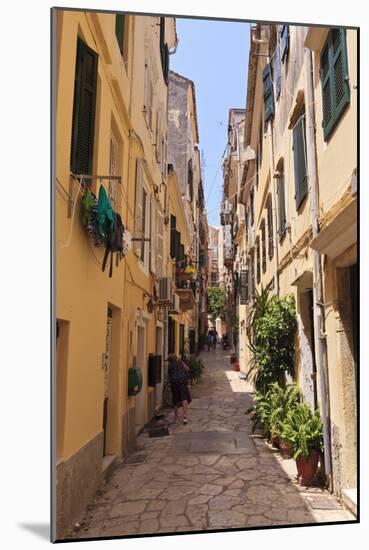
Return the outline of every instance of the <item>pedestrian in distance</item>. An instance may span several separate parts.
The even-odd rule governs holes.
[[[175,419],[175,423],[179,419],[179,415],[178,411],[179,407],[183,406],[183,424],[188,424],[188,407],[192,399],[189,388],[189,368],[182,359],[177,358],[175,354],[169,354],[168,359],[168,375],[171,386]]]
[[[216,350],[217,338],[217,333],[214,329],[213,334],[213,350]]]
[[[212,345],[213,340],[212,333],[209,329],[209,331],[207,337],[207,351],[209,352]]]

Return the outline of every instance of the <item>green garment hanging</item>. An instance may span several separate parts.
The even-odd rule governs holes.
[[[88,190],[87,190],[82,200],[83,208],[83,222],[86,226],[92,223],[92,219],[93,210],[96,206],[96,202],[94,197],[92,193]]]
[[[101,185],[99,190],[99,194],[97,211],[98,229],[101,236],[105,238],[108,232],[114,230],[114,214],[109,200],[107,194],[103,185]]]

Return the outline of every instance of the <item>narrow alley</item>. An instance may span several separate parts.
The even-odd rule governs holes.
[[[294,459],[283,459],[261,436],[252,434],[247,411],[252,404],[252,387],[231,369],[229,352],[218,349],[200,355],[205,364],[204,375],[199,383],[193,386],[188,426],[179,421],[174,425],[172,409],[164,409],[166,424],[169,428],[169,435],[151,438],[146,430],[137,439],[137,451],[119,465],[105,485],[88,505],[77,532],[73,532],[68,538],[78,539],[96,537],[195,531],[278,525],[295,525],[337,521],[351,521],[355,518],[328,492],[316,487],[307,488],[297,484]]]

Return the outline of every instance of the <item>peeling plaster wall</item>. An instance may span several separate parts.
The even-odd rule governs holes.
[[[189,131],[188,104],[188,83],[171,72],[169,76],[168,118],[168,132],[167,136],[168,146],[168,163],[173,164],[175,170],[177,174],[182,196],[183,195],[187,196],[188,168],[188,135]]]

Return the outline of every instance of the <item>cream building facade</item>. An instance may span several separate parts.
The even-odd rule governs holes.
[[[240,292],[247,303],[241,316],[245,321],[245,326],[240,328],[240,369],[246,372],[249,359],[247,344],[247,311],[251,302],[254,289],[269,288],[271,292],[283,296],[291,292],[295,295],[298,323],[295,364],[296,378],[303,391],[305,399],[313,408],[319,407],[324,422],[325,468],[332,490],[354,510],[356,501],[357,443],[356,411],[357,367],[357,208],[356,181],[357,159],[357,30],[257,24],[251,31],[243,149],[243,157],[239,159],[238,203],[245,205],[244,223],[245,231],[239,231],[242,221],[233,202],[231,212],[237,256],[240,290],[237,300],[240,308]]]

